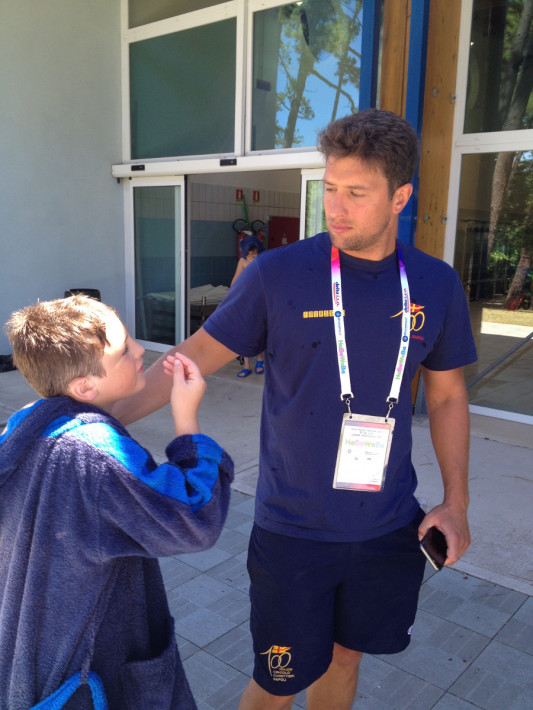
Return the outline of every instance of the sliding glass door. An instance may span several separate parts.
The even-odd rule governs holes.
[[[171,345],[181,341],[185,333],[184,310],[185,279],[183,202],[184,198],[184,180],[180,178],[159,184],[138,182],[132,187],[133,217],[134,226],[133,265],[135,338],[144,342]]]
[[[450,218],[447,236],[447,257],[461,276],[470,307],[471,317],[478,350],[478,362],[464,369],[472,412],[529,423],[533,422],[533,235],[533,3],[529,0],[518,0],[512,3],[499,0],[464,0],[460,45],[456,119],[450,190]]]

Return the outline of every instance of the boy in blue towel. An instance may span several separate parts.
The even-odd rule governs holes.
[[[166,448],[168,460],[159,465],[109,412],[115,402],[144,388],[143,347],[131,338],[115,312],[109,307],[84,295],[35,304],[13,314],[6,326],[16,367],[42,398],[11,416],[0,442],[0,710],[27,710],[69,686],[77,688],[64,708],[89,709],[103,685],[109,710],[192,710],[196,707],[179,657],[174,630],[157,557],[203,550],[213,545],[226,521],[234,463],[216,442],[199,432],[196,414],[206,386],[195,363],[181,355],[166,359],[165,370],[173,380],[171,406],[177,436]]]

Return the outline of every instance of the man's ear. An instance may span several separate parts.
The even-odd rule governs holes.
[[[413,191],[413,184],[408,183],[399,187],[395,192],[392,199],[393,207],[393,212],[398,215],[403,209],[406,205]]]
[[[67,394],[77,401],[84,402],[92,402],[98,394],[98,390],[96,382],[90,377],[82,376],[73,379],[69,384],[67,388]]]

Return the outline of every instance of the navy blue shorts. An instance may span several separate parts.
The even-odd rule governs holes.
[[[330,543],[290,537],[269,532],[255,525],[250,539],[248,565],[250,580],[251,617],[250,624],[254,645],[255,662],[253,677],[260,687],[272,694],[280,696],[296,694],[316,681],[330,666],[334,641],[349,649],[372,654],[387,654],[399,652],[408,646],[416,612],[420,587],[423,579],[425,559],[419,548],[417,529],[425,514],[420,510],[412,522],[403,528],[368,541],[349,543]]]

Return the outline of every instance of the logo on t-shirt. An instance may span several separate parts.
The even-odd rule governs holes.
[[[273,645],[266,651],[261,653],[261,655],[266,655],[268,664],[269,672],[274,681],[285,682],[290,679],[294,678],[293,670],[290,666],[292,656],[289,652],[292,647]]]
[[[304,319],[315,318],[324,318],[333,317],[335,313],[333,309],[326,309],[322,310],[313,310],[303,311],[302,315]],[[343,316],[345,316],[345,310],[342,311]]]
[[[411,318],[411,339],[424,340],[424,336],[415,334],[422,330],[425,320],[424,306],[418,305],[412,302],[410,306]],[[395,318],[401,316],[403,311],[400,311],[390,318]]]

